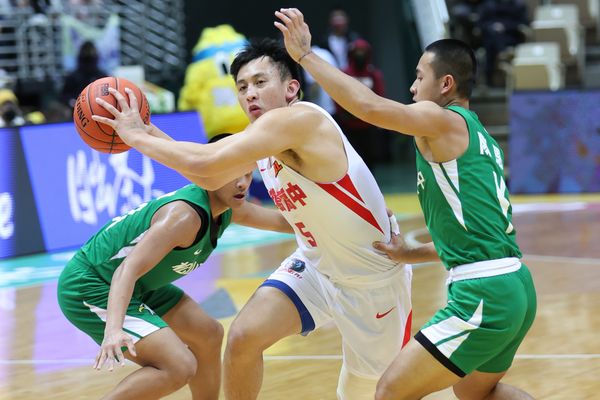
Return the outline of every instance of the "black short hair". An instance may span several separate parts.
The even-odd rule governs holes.
[[[447,75],[453,75],[457,86],[457,93],[462,97],[469,99],[475,83],[475,79],[477,71],[477,64],[474,52],[466,43],[456,39],[441,39],[430,44],[425,48],[425,52],[430,52],[435,54],[431,64],[437,78]]]
[[[280,41],[270,38],[257,39],[255,38],[249,40],[245,47],[237,54],[232,63],[230,71],[233,76],[235,81],[237,81],[237,76],[241,68],[249,62],[262,57],[269,57],[276,65],[280,73],[281,79],[291,78],[300,81],[300,72],[297,64],[288,54],[284,46]]]

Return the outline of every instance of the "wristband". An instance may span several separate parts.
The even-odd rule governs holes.
[[[307,52],[298,59],[297,63],[300,64],[303,58],[312,53],[312,50],[310,50]]]

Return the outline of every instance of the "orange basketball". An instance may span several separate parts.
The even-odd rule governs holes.
[[[112,87],[118,90],[129,102],[129,98],[125,90],[126,87],[131,89],[136,96],[138,102],[140,115],[145,124],[148,124],[150,119],[150,111],[148,102],[145,96],[138,86],[126,79],[113,77],[103,77],[89,84],[81,93],[78,97],[73,112],[73,118],[77,132],[88,145],[99,152],[108,153],[120,153],[130,149],[130,147],[122,141],[118,135],[110,126],[94,121],[90,116],[97,115],[113,119],[111,114],[95,101],[96,98],[101,98],[114,106],[120,110],[113,95],[109,93],[108,88]]]

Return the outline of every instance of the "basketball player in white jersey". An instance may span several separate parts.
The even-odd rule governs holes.
[[[393,229],[387,215],[383,196],[368,168],[348,142],[339,127],[327,112],[312,103],[299,102],[298,67],[276,40],[250,41],[233,61],[231,71],[236,81],[239,102],[252,122],[245,131],[209,145],[171,141],[167,135],[151,125],[144,125],[137,111],[136,98],[129,93],[129,102],[115,91],[110,92],[116,97],[122,112],[98,100],[116,119],[92,117],[114,128],[125,142],[150,157],[192,178],[198,184],[210,188],[252,169],[257,164],[274,203],[295,230],[298,248],[257,290],[230,327],[224,361],[224,389],[227,399],[257,399],[262,382],[264,350],[284,337],[296,334],[305,335],[332,320],[342,333],[343,361],[337,389],[338,399],[365,399],[374,397],[376,382],[410,336],[411,309],[410,298],[411,268],[407,265],[396,263],[372,247],[374,241],[389,241]]]

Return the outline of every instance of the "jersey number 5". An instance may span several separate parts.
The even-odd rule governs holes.
[[[317,243],[313,236],[309,231],[305,230],[303,230],[307,227],[301,222],[297,222],[299,223],[295,223],[295,225],[303,236],[307,238],[307,242],[313,247],[317,247]]]

